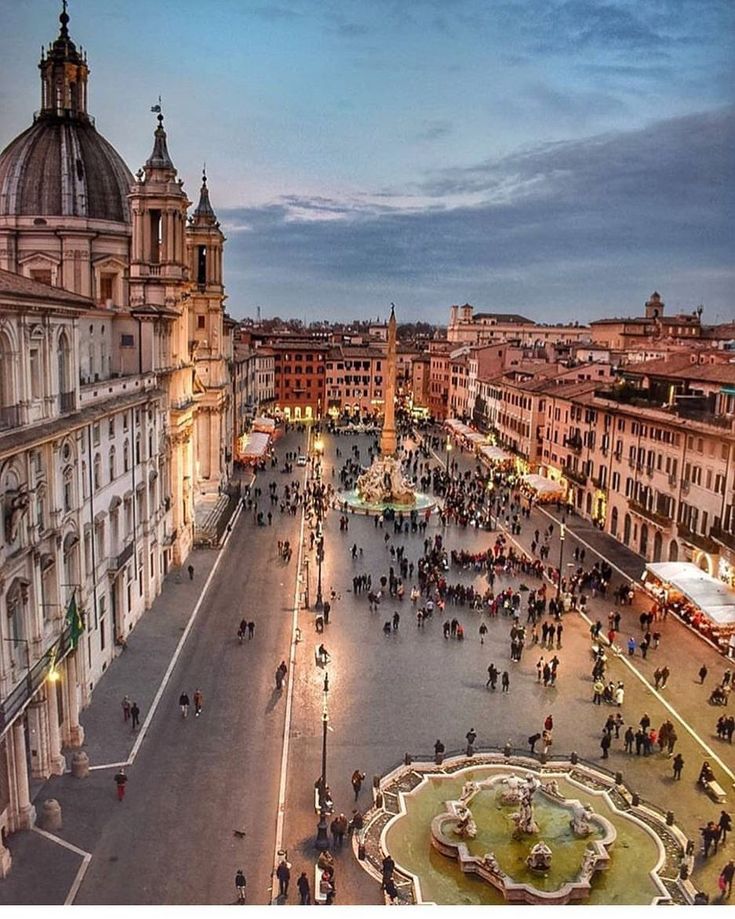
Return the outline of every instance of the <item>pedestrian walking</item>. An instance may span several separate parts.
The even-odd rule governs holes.
[[[363,782],[366,776],[365,774],[359,770],[355,770],[351,777],[351,782],[354,793],[354,800],[357,801]]]
[[[508,671],[504,671],[501,678],[501,687],[503,693],[508,693],[510,684],[509,675]]]
[[[528,736],[528,741],[530,749],[530,754],[535,754],[535,746],[538,741],[541,740],[542,734],[537,732],[532,735]]]
[[[700,668],[698,672],[699,680],[700,684],[703,684],[706,677],[708,673],[708,668],[703,664]]]
[[[602,758],[604,759],[609,758],[609,749],[611,745],[611,740],[610,733],[604,730],[602,734],[600,742],[600,746],[602,750]]]
[[[140,713],[140,709],[137,702],[133,702],[130,709],[131,725],[132,725],[131,729],[134,731],[139,727]]]
[[[720,831],[720,839],[724,847],[726,843],[727,835],[732,829],[732,818],[726,811],[722,810],[719,819],[718,824]]]
[[[311,897],[310,884],[306,872],[302,872],[297,881],[297,886],[300,898],[300,905],[311,905]]]
[[[479,628],[480,640],[481,644],[484,644],[484,640],[488,630],[487,625],[482,621]]]
[[[116,784],[117,794],[117,798],[120,803],[123,800],[125,795],[125,790],[128,779],[125,769],[122,766],[113,778]]]
[[[633,745],[636,738],[635,733],[630,725],[626,730],[624,737],[624,749],[626,753],[631,754],[633,753]]]
[[[235,884],[238,902],[244,902],[245,900],[246,879],[244,874],[243,869],[238,869],[235,876]]]
[[[673,775],[675,780],[680,780],[684,764],[684,760],[680,752],[672,760]]]
[[[733,860],[729,860],[723,868],[719,878],[720,883],[719,885],[723,898],[725,897],[730,898],[732,892],[733,878],[735,875],[735,863]]]
[[[182,692],[179,698],[179,704],[181,712],[183,718],[187,718],[190,702],[187,692]]]
[[[201,714],[203,707],[203,694],[199,688],[197,688],[194,693],[193,699],[195,711],[195,717],[197,717]]]
[[[189,564],[187,568],[188,573],[190,581],[193,581],[194,575],[194,569],[193,565]]]
[[[121,705],[123,713],[124,722],[126,723],[130,719],[131,711],[131,707],[132,703],[128,695],[124,695]]]
[[[254,637],[255,627],[255,621],[249,621],[247,625],[248,633],[248,638],[249,640]]]
[[[477,736],[475,729],[473,727],[467,732],[466,737],[467,744],[466,751],[466,755],[471,757],[474,753],[474,746]]]
[[[276,870],[276,874],[279,884],[279,897],[287,898],[290,879],[290,864],[283,858],[279,863]]]

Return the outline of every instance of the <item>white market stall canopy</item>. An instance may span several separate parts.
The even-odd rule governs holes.
[[[712,621],[722,625],[735,625],[735,590],[722,581],[713,577],[693,563],[683,562],[648,563],[645,569],[659,580],[669,585],[686,597]]]
[[[466,439],[475,445],[483,444],[487,442],[487,436],[478,432],[468,425],[455,418],[449,418],[444,423],[445,427],[452,433]]]
[[[564,488],[562,484],[538,474],[527,474],[522,477],[522,481],[529,487],[535,491],[540,497],[564,496]]]
[[[489,462],[501,464],[512,462],[513,458],[510,454],[498,447],[490,445],[484,445],[479,449],[480,454],[486,458]]]
[[[269,434],[258,432],[252,432],[243,438],[244,442],[242,448],[241,453],[243,457],[257,459],[266,455],[270,440]]]
[[[262,416],[259,416],[254,419],[252,426],[252,430],[255,432],[259,432],[271,434],[275,431],[276,425],[275,419]]]

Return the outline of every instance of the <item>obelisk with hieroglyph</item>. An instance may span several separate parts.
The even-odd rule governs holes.
[[[388,332],[387,365],[385,374],[384,401],[384,416],[380,444],[380,448],[382,456],[392,456],[396,453],[397,445],[395,421],[396,373],[397,357],[396,346],[396,329],[395,306],[391,303],[391,312],[388,324]]]

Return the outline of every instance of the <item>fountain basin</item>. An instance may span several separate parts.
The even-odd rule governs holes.
[[[396,767],[380,782],[381,804],[365,813],[365,829],[353,846],[363,868],[380,882],[382,858],[389,853],[396,862],[396,878],[402,902],[454,905],[498,905],[514,901],[513,885],[527,885],[542,894],[535,902],[577,902],[580,896],[573,890],[562,889],[577,882],[584,891],[584,874],[589,873],[586,901],[589,905],[691,904],[692,888],[678,873],[688,839],[678,826],[668,823],[660,812],[641,802],[632,805],[632,793],[594,765],[578,760],[542,765],[530,758],[483,752],[470,757],[451,757],[440,763],[418,761]],[[530,775],[543,786],[534,800],[534,817],[539,826],[539,833],[516,833],[519,803],[500,780],[512,774],[526,784]],[[494,858],[487,867],[500,870],[510,879],[511,895],[474,871],[464,871],[458,855],[458,845],[466,847],[466,865],[483,861],[489,852]],[[454,831],[470,798],[476,830],[474,838],[459,838]],[[542,841],[553,851],[547,871],[531,858],[533,868],[527,863],[533,847]],[[490,793],[473,796],[474,785],[503,788],[503,796]],[[439,842],[447,834],[453,851],[445,853],[433,841],[434,834]],[[594,850],[596,870],[590,872],[592,856],[585,853]],[[597,843],[610,852],[607,860]],[[455,823],[442,823],[447,817]]]
[[[570,902],[585,900],[589,897],[592,877],[596,872],[607,869],[611,858],[608,849],[616,840],[617,832],[610,820],[584,808],[578,799],[564,798],[556,781],[539,785],[534,810],[537,832],[527,834],[513,828],[513,811],[518,805],[518,794],[513,793],[515,773],[496,775],[482,781],[465,783],[460,799],[446,802],[447,812],[434,817],[431,823],[431,845],[446,857],[456,859],[463,873],[475,875],[496,888],[508,902],[519,903],[563,905]],[[550,862],[542,869],[532,867],[532,846],[541,842],[540,849],[550,849]],[[472,838],[462,838],[471,812]]]

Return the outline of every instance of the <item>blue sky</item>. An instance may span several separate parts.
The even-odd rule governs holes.
[[[704,302],[706,320],[723,321],[733,317],[734,113],[735,5],[729,0],[369,0],[253,0],[125,0],[70,0],[70,35],[89,52],[90,112],[134,172],[149,154],[153,124],[150,107],[161,93],[172,155],[191,197],[196,195],[202,162],[206,160],[212,199],[228,237],[225,268],[231,315],[253,315],[257,304],[265,315],[339,319],[384,314],[388,301],[396,301],[400,317],[446,322],[450,303],[472,302],[478,309],[521,312],[544,322],[636,313],[655,287],[671,308],[690,309]],[[50,0],[4,1],[0,62],[1,146],[22,130],[39,104],[39,45],[56,37],[60,4]]]

